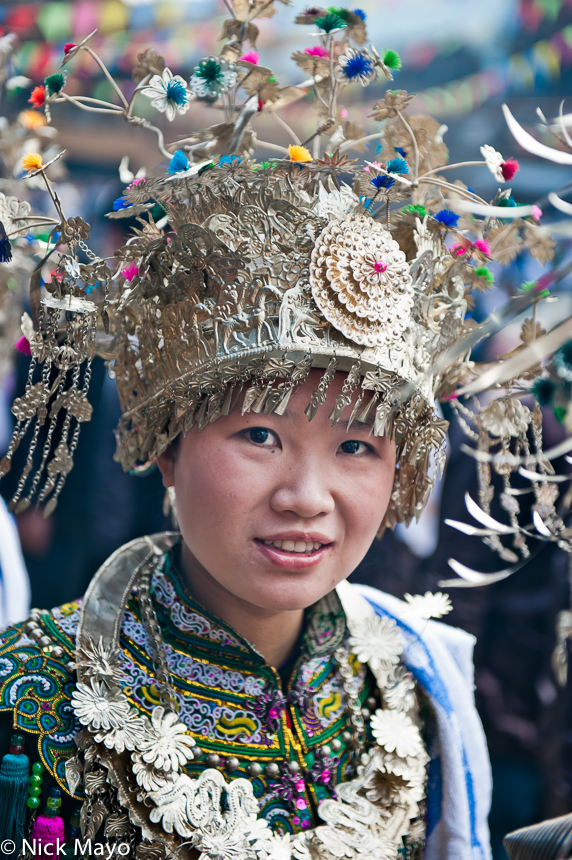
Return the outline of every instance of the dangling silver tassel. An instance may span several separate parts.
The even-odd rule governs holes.
[[[372,397],[369,402],[360,414],[358,415],[356,420],[361,423],[366,423],[373,407],[377,402],[380,396],[380,391],[374,391]]]
[[[283,415],[286,410],[290,399],[294,391],[304,383],[308,376],[312,365],[312,355],[306,354],[303,360],[298,363],[292,370],[283,383],[284,389],[280,400],[274,409],[274,413],[278,415]]]
[[[343,385],[341,393],[337,395],[334,408],[329,417],[333,426],[338,422],[343,412],[350,404],[353,396],[358,386],[361,366],[361,362],[359,359],[352,367],[349,372]]]
[[[325,402],[328,389],[334,377],[337,365],[337,358],[334,356],[330,361],[323,376],[320,381],[316,390],[312,393],[310,401],[305,411],[305,413],[310,421],[312,420],[320,406]]]

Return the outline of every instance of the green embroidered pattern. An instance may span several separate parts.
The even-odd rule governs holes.
[[[12,711],[14,728],[37,736],[39,758],[64,790],[68,791],[65,775],[65,761],[77,752],[73,737],[80,727],[75,719],[70,703],[74,687],[73,675],[65,665],[73,658],[73,642],[57,626],[49,615],[44,614],[39,624],[42,634],[51,640],[49,646],[28,637],[23,625],[17,625],[5,631],[0,640],[0,711]],[[59,646],[65,653],[60,658],[53,656],[53,650]],[[75,796],[82,796],[79,790]]]

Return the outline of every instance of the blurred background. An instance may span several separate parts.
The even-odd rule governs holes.
[[[549,119],[557,116],[561,101],[572,94],[572,2],[565,0],[364,0],[369,39],[378,49],[390,47],[400,52],[403,64],[394,86],[417,93],[411,112],[432,114],[442,125],[451,161],[479,159],[479,146],[488,142],[506,157],[517,156],[521,167],[512,184],[516,202],[546,204],[546,192],[564,186],[570,177],[566,168],[531,158],[514,144],[501,115],[503,101],[526,128],[536,132],[538,105]],[[512,578],[483,589],[453,591],[454,611],[444,620],[476,634],[476,695],[493,763],[494,793],[490,822],[495,860],[506,858],[501,840],[506,831],[572,810],[572,699],[569,688],[558,688],[550,668],[557,612],[569,606],[569,558],[559,549],[547,548]],[[112,460],[119,409],[115,387],[102,361],[95,361],[90,394],[95,418],[82,429],[76,460],[54,515],[46,520],[33,508],[18,516],[18,528],[31,581],[32,605],[47,608],[81,596],[94,572],[110,553],[130,539],[170,527],[162,506],[164,492],[157,471],[143,477],[126,474]],[[199,59],[219,50],[217,43],[229,14],[222,0],[59,0],[45,3],[5,2],[0,6],[0,35],[15,34],[19,44],[10,64],[10,76],[30,79],[5,91],[0,111],[10,122],[29,123],[29,91],[58,69],[66,43],[76,43],[97,28],[91,44],[129,97],[135,86],[131,73],[141,52],[154,47],[174,72],[188,78]],[[49,145],[67,151],[56,182],[66,215],[82,215],[92,226],[90,244],[100,256],[110,256],[134,222],[105,219],[125,185],[117,168],[126,155],[130,171],[165,169],[154,134],[130,127],[119,118],[80,111],[68,104],[52,108],[55,129]],[[476,493],[475,462],[460,451],[461,433],[453,422],[445,477],[419,524],[387,534],[374,545],[353,578],[398,595],[437,589],[439,580],[451,576],[447,561],[451,556],[481,571],[493,571],[501,565],[485,546],[441,524],[446,516],[462,519],[464,492]],[[314,44],[310,27],[294,26],[294,18],[304,7],[279,4],[278,14],[260,21],[260,63],[273,67],[280,85],[299,83],[304,75],[289,59],[291,53]],[[89,56],[83,52],[67,66],[66,93],[114,101],[111,84]],[[140,97],[137,112],[161,126],[167,144],[218,120],[210,107],[194,102],[189,111],[169,124]],[[538,262],[517,259],[499,275],[500,295],[483,294],[473,316],[482,320],[525,280],[534,280],[544,271]],[[0,457],[7,447],[12,426],[10,402],[25,384],[28,358],[18,354],[14,369],[5,377],[0,394]],[[381,81],[365,91],[355,86],[346,99],[351,119],[368,127],[369,104],[386,89]],[[558,302],[547,305],[540,320],[550,325],[572,312],[572,281],[565,279],[558,285]],[[458,176],[485,197],[492,197],[498,186],[489,171],[466,168]],[[282,113],[303,139],[312,128],[311,108],[298,103]],[[482,348],[479,359],[505,352],[517,344],[519,326],[513,326]],[[283,131],[272,116],[261,116],[256,129],[259,137],[270,142],[283,141]],[[547,415],[546,447],[562,438],[562,428]],[[2,179],[7,182],[21,175],[3,151]],[[563,239],[550,266],[566,265],[570,242]],[[0,492],[9,500],[18,471],[16,465],[0,486]],[[48,201],[37,191],[36,208],[49,210]],[[362,156],[375,160],[375,142]]]

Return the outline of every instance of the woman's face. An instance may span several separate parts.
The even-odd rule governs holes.
[[[342,421],[332,427],[329,417],[346,376],[338,372],[328,390],[327,398],[310,423],[304,411],[324,371],[312,370],[305,384],[292,396],[284,415],[241,414],[239,410],[181,438],[176,455],[170,449],[159,460],[165,486],[175,488],[177,512],[187,559],[192,567],[198,565],[232,596],[260,609],[278,611],[302,609],[315,603],[355,569],[369,548],[385,514],[393,483],[395,464],[395,445],[389,438],[370,435],[370,426],[354,422],[346,433],[351,407],[346,408]]]

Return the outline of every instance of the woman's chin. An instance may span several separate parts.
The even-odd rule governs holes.
[[[249,583],[248,587],[240,589],[236,596],[259,609],[275,612],[296,611],[303,610],[314,604],[333,589],[334,585],[329,578],[319,578],[308,576],[300,578],[299,575],[291,574],[289,583],[284,581],[285,577],[282,575],[279,582],[275,580],[270,582],[271,574],[267,574],[262,581]]]

